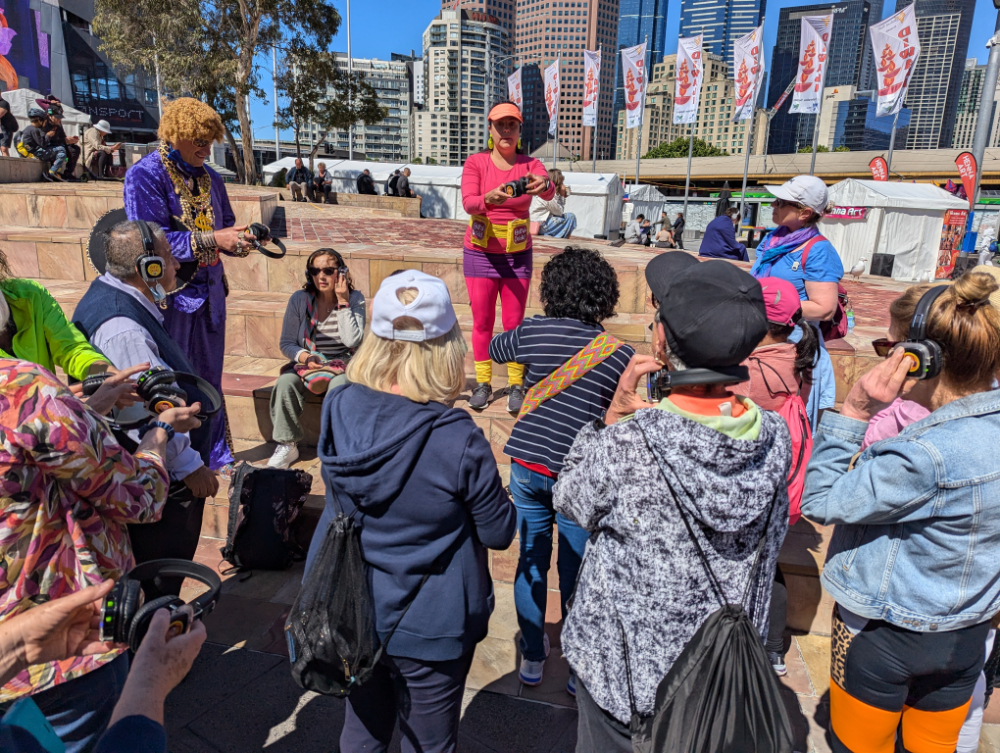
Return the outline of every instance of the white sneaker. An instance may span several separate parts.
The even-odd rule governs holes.
[[[542,683],[545,660],[537,661],[530,661],[522,657],[519,674],[519,680],[523,685],[530,686],[536,686]],[[550,642],[547,634],[543,634],[543,641],[545,656],[547,657],[550,652]]]
[[[279,469],[288,469],[299,457],[299,452],[295,443],[280,443],[274,453],[268,461],[267,467]]]

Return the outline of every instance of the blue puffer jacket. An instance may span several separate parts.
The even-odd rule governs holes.
[[[437,558],[444,553],[445,571],[429,576],[386,649],[390,655],[426,661],[457,660],[485,637],[494,602],[491,580],[487,567],[487,548],[507,549],[516,531],[516,511],[503,488],[491,446],[467,412],[435,402],[421,403],[352,383],[331,391],[324,402],[318,453],[327,490],[325,509],[307,555],[306,579],[326,528],[340,510],[349,514],[358,506],[361,510],[354,520],[362,526],[361,542],[376,610],[376,629],[383,639],[398,621],[402,608]]]
[[[820,524],[836,524],[821,582],[838,603],[865,618],[878,619],[918,632],[954,630],[986,621],[1000,610],[1000,471],[995,452],[1000,443],[1000,392],[992,391],[964,397],[948,404],[906,428],[897,436],[876,442],[862,453],[851,471],[848,465],[861,446],[868,423],[825,412],[816,435],[802,503],[802,515]]]

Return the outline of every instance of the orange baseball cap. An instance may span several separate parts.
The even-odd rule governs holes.
[[[495,121],[507,117],[513,117],[523,124],[523,118],[521,112],[515,104],[507,102],[495,105],[488,114],[488,121]]]

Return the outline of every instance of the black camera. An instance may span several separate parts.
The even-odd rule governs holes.
[[[515,198],[522,196],[527,192],[528,178],[526,175],[521,178],[501,185],[500,190],[505,193],[508,197]]]

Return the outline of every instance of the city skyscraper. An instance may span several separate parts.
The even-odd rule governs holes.
[[[727,64],[729,77],[734,78],[732,67],[732,47],[733,41],[749,33],[760,24],[766,10],[766,0],[693,0],[681,0],[680,25],[680,37],[690,37],[702,33],[704,37],[704,46],[707,51],[723,57]]]
[[[522,78],[522,89],[527,97],[527,84],[524,79],[529,66],[546,67],[559,57],[561,89],[558,138],[560,144],[573,154],[585,159],[592,155],[592,128],[581,126],[582,101],[584,85],[583,49],[602,50],[599,109],[597,132],[598,157],[611,155],[614,141],[613,121],[611,116],[617,48],[615,44],[618,27],[618,0],[575,0],[556,2],[537,0],[518,0],[516,11],[515,61],[526,68]],[[532,129],[534,148],[540,147],[536,124],[526,124],[526,130]],[[544,110],[544,98],[538,97],[539,102],[547,127],[548,117]],[[659,0],[665,6],[667,0]]]
[[[617,45],[613,63],[615,71],[615,87],[612,123],[617,124],[619,112],[624,109],[625,95],[620,50],[647,41],[647,60],[649,68],[662,61],[665,54],[668,0],[620,0],[617,30]]]
[[[475,11],[488,14],[497,18],[500,26],[507,30],[513,40],[516,21],[516,0],[459,0],[456,4],[456,0],[441,0],[441,10],[456,10]]]
[[[921,52],[910,80],[905,103],[913,113],[905,147],[909,149],[926,148],[948,148],[952,144],[966,56],[968,48],[976,0],[917,0],[915,9]],[[897,0],[895,11],[900,11],[913,0]]]
[[[831,39],[829,43],[825,86],[859,86],[866,57],[866,52],[870,47],[868,28],[874,19],[871,0],[842,0],[838,2],[784,8],[780,11],[776,43],[773,51],[767,102],[769,106],[773,106],[796,75],[797,71],[802,17],[833,14],[834,18]],[[796,152],[798,148],[812,145],[816,115],[790,114],[787,101],[771,121],[768,152],[772,154]]]
[[[973,141],[986,67],[985,65],[979,65],[977,58],[969,58],[965,62],[961,87],[957,106],[955,127],[951,147],[955,148],[972,149]]]

